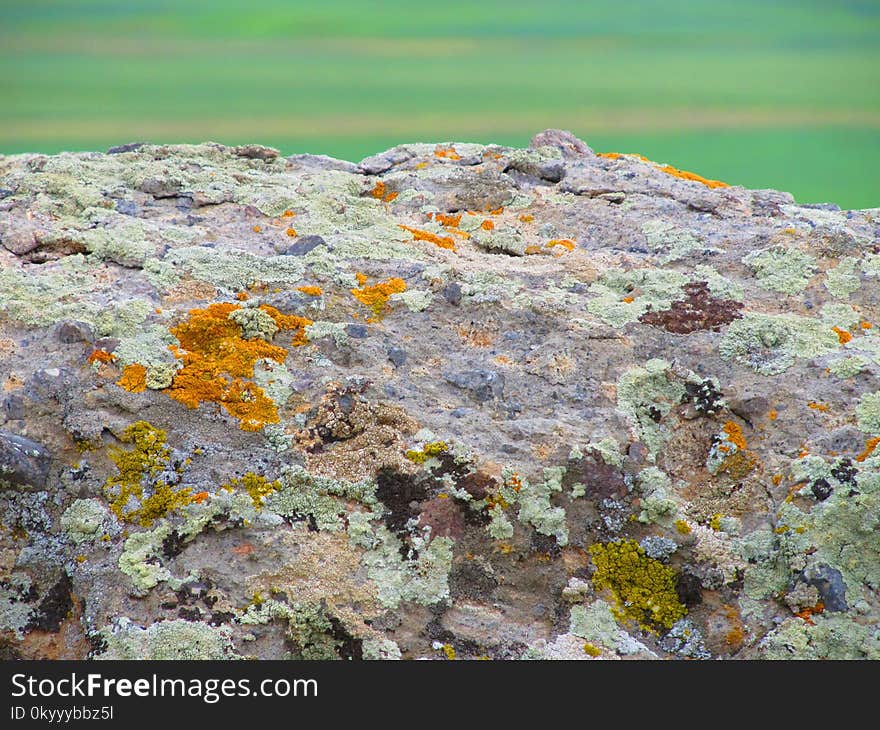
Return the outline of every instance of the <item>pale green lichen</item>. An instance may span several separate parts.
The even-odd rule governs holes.
[[[861,284],[858,269],[859,260],[854,257],[842,257],[836,267],[827,271],[824,284],[833,297],[840,299],[847,299],[853,293],[859,289]]]
[[[565,473],[564,467],[549,467],[544,469],[544,480],[539,483],[531,483],[522,478],[518,498],[520,506],[518,517],[520,522],[531,524],[539,533],[554,537],[560,546],[568,545],[568,529],[566,523],[566,514],[564,508],[551,505],[551,499],[554,494],[562,491],[562,479]]]
[[[606,601],[599,599],[586,606],[580,605],[572,606],[570,613],[570,633],[585,640],[591,644],[624,655],[642,654],[653,655],[645,645],[635,639],[619,626],[610,605]]]
[[[403,601],[413,601],[426,605],[433,605],[446,600],[449,596],[448,576],[452,566],[453,542],[449,537],[437,537],[427,542],[417,536],[413,538],[413,547],[419,555],[415,560],[404,560],[401,555],[401,542],[381,524],[375,531],[370,541],[370,549],[362,556],[362,562],[375,586],[378,600],[385,608],[394,609]]]
[[[850,304],[835,302],[831,302],[823,305],[820,315],[823,322],[830,328],[836,327],[839,329],[848,330],[856,326],[859,322],[861,318],[858,312]]]
[[[619,327],[637,320],[648,311],[661,311],[669,308],[673,302],[682,297],[682,286],[688,282],[688,277],[676,271],[661,269],[638,269],[631,271],[625,271],[621,269],[609,269],[601,274],[598,280],[590,286],[589,293],[594,296],[587,304],[587,310],[612,327]]]
[[[860,399],[856,409],[857,422],[859,429],[871,435],[880,435],[880,391],[864,394]]]
[[[639,490],[641,492],[639,522],[647,524],[653,523],[663,519],[667,521],[672,519],[678,511],[678,505],[672,487],[671,481],[666,473],[655,467],[649,467],[639,472],[636,479]]]
[[[692,233],[682,229],[670,222],[661,220],[652,220],[644,223],[641,228],[649,247],[654,254],[659,254],[659,261],[663,264],[672,262],[686,257],[695,251],[702,250],[705,245]]]
[[[630,421],[639,438],[645,445],[652,456],[656,456],[664,445],[669,435],[666,429],[660,421],[680,402],[685,392],[685,387],[669,370],[671,364],[661,359],[650,359],[641,367],[637,366],[630,369],[621,376],[617,384],[617,399],[618,407]]]
[[[867,360],[858,356],[853,356],[832,361],[828,366],[829,371],[834,375],[840,378],[849,378],[854,377],[863,371],[868,364]]]
[[[742,259],[754,272],[760,286],[766,289],[792,295],[798,294],[804,291],[816,269],[816,262],[815,258],[797,249],[780,246],[775,246],[764,250],[751,252]]]
[[[310,342],[318,340],[324,337],[331,336],[338,347],[345,346],[349,341],[349,336],[346,329],[346,323],[339,323],[319,320],[307,325],[305,329],[305,334]]]
[[[369,506],[377,503],[375,496],[375,484],[368,480],[357,482],[337,481],[327,477],[314,476],[301,466],[293,464],[283,468],[279,478],[282,487],[267,497],[265,503],[266,508],[280,515],[290,517],[311,517],[319,530],[337,531],[343,529],[342,518],[348,511],[343,500],[353,500]]]
[[[227,627],[212,627],[205,623],[176,619],[157,622],[146,628],[140,627],[127,618],[116,618],[114,623],[98,632],[99,637],[104,641],[106,649],[92,658],[102,660],[227,660],[241,658],[236,652],[231,637],[231,630]]]
[[[433,300],[433,296],[430,291],[422,290],[408,290],[403,292],[395,293],[390,296],[390,301],[394,302],[398,301],[404,304],[410,312],[421,312],[428,308]]]
[[[122,338],[113,353],[117,358],[116,362],[121,368],[135,363],[145,366],[148,370],[171,366],[176,370],[179,365],[169,350],[167,345],[178,344],[176,338],[170,334],[167,326],[155,324],[148,324],[139,328],[129,336]]]
[[[873,276],[880,277],[880,253],[869,253],[864,256],[862,260],[862,271],[869,276]]]
[[[0,582],[0,629],[11,631],[19,639],[24,638],[24,632],[30,621],[34,606],[27,600],[32,588],[32,579],[25,574],[14,572]]]
[[[253,307],[241,307],[231,312],[227,317],[240,326],[242,338],[246,340],[261,339],[270,343],[278,329],[275,319],[262,309]]]
[[[463,274],[461,285],[462,295],[472,303],[493,303],[498,302],[506,298],[511,300],[522,288],[522,283],[513,277],[492,271],[470,271]]]
[[[301,257],[283,256],[258,256],[243,250],[232,249],[221,251],[205,247],[182,247],[168,251],[164,260],[173,265],[180,271],[188,272],[195,278],[210,283],[219,288],[232,292],[244,290],[259,282],[278,286],[283,285],[292,286],[301,280],[306,270],[306,265]]]
[[[93,540],[100,536],[101,529],[105,521],[109,519],[110,515],[104,504],[98,499],[77,499],[69,506],[61,516],[61,526],[67,536],[73,543],[78,544]]]
[[[164,522],[151,531],[131,534],[125,542],[123,550],[118,559],[118,566],[121,571],[130,578],[135,590],[135,595],[144,595],[160,582],[170,579],[173,575],[157,560],[162,550],[162,543],[171,534],[171,526]]]
[[[761,658],[769,660],[880,660],[880,628],[875,624],[862,625],[844,616],[826,613],[812,616],[809,623],[798,617],[789,618],[763,638],[758,647]]]
[[[503,508],[500,504],[496,504],[487,509],[491,519],[490,523],[485,528],[488,534],[495,540],[506,540],[512,538],[514,533],[513,525],[505,513]]]
[[[724,359],[733,360],[750,367],[761,375],[779,375],[793,365],[798,357],[811,359],[838,349],[840,344],[837,334],[823,322],[791,314],[773,315],[750,312],[731,323],[719,346],[719,352]]]
[[[515,256],[525,256],[526,245],[521,233],[513,227],[500,227],[492,230],[476,229],[472,235],[472,242],[491,253],[497,253]]]

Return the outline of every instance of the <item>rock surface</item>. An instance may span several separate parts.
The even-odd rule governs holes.
[[[5,657],[94,658],[450,658],[880,659],[880,209],[844,212],[831,205],[798,205],[787,193],[731,187],[633,155],[600,154],[564,131],[546,130],[526,149],[456,143],[404,145],[354,164],[322,156],[284,156],[263,146],[125,144],[107,153],[0,156],[0,563],[0,654]]]

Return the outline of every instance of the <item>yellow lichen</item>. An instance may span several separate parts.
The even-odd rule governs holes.
[[[407,459],[415,463],[422,464],[429,458],[440,455],[448,450],[447,444],[443,441],[439,441],[426,444],[421,450],[408,450],[405,455]]]
[[[242,490],[246,491],[251,498],[255,507],[261,508],[266,498],[281,488],[281,483],[277,480],[271,482],[265,477],[251,472],[247,472],[240,478],[234,478],[220,487],[228,491]]]
[[[104,493],[115,516],[123,522],[136,523],[149,528],[155,520],[191,502],[190,489],[186,488],[175,491],[165,481],[157,481],[152,487],[152,493],[144,499],[144,481],[156,477],[168,468],[170,452],[166,445],[166,433],[145,421],[137,421],[126,428],[119,439],[124,443],[133,445],[131,449],[113,448],[110,452],[110,458],[116,466],[117,474],[108,478],[104,485]]]
[[[675,589],[675,573],[673,569],[648,556],[636,541],[629,540],[619,540],[606,543],[597,543],[590,546],[589,551],[596,570],[592,578],[594,587],[598,590],[609,589],[616,603],[612,609],[618,619],[634,621],[644,629],[655,632],[659,626],[668,629],[686,614],[686,608],[680,601]]]

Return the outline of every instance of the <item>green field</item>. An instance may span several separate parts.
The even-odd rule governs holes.
[[[533,133],[549,126],[571,129],[597,150],[635,152],[732,183],[789,190],[802,202],[834,202],[844,207],[880,207],[880,2],[873,0],[828,2],[743,0],[728,4],[694,0],[621,0],[465,1],[371,0],[0,0],[0,153],[95,149],[136,140],[270,144],[289,154],[306,151],[355,160],[398,143],[413,141],[477,141],[524,145]]]

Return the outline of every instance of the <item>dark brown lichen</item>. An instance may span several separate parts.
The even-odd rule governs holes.
[[[719,299],[712,296],[706,282],[698,281],[685,284],[682,288],[686,295],[684,299],[674,301],[669,310],[659,311],[648,311],[638,319],[643,323],[662,328],[676,334],[689,334],[696,331],[704,330],[719,331],[721,326],[741,317],[742,304],[734,300]]]

